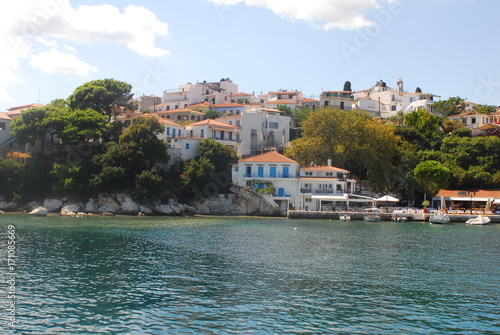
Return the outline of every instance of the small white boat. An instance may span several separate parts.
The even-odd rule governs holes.
[[[339,220],[342,221],[350,221],[351,218],[350,215],[346,214],[342,214],[344,215],[340,215]]]
[[[450,222],[450,217],[443,212],[441,211],[437,213],[430,216],[429,221],[432,224],[446,224]]]
[[[491,219],[487,216],[480,215],[478,216],[470,219],[466,221],[466,224],[469,225],[486,225],[490,223],[491,221]]]
[[[366,209],[365,210],[364,221],[369,222],[377,222],[381,220],[381,218],[380,214],[382,213],[380,209],[378,208],[368,208]]]
[[[391,221],[396,222],[405,222],[407,221],[407,217],[403,214],[405,214],[405,212],[400,210],[395,210],[392,215],[391,220]]]

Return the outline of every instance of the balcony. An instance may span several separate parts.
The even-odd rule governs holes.
[[[259,175],[258,173],[254,173],[250,174],[251,175],[245,173],[243,176],[244,178],[263,179],[270,179],[268,178],[275,179],[279,178],[283,179],[292,178],[296,178],[298,177],[290,174],[288,175],[283,175],[280,173],[275,174],[277,175],[263,174]]]

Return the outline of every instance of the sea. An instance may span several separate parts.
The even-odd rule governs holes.
[[[419,222],[376,222],[324,220],[291,220],[284,218],[249,217],[104,217],[68,218],[57,216],[37,218],[19,214],[0,215],[0,334],[500,334],[500,225],[470,226],[463,224],[435,225]]]

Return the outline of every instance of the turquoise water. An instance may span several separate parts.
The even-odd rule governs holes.
[[[500,225],[477,227],[462,225],[431,225],[411,222],[403,223],[383,222],[377,223],[261,218],[159,218],[155,217],[71,218],[34,218],[18,215],[0,216],[0,254],[4,261],[7,256],[8,224],[15,227],[16,322],[14,329],[7,321],[5,281],[9,274],[6,263],[2,261],[0,330],[20,334],[498,334],[500,330]]]

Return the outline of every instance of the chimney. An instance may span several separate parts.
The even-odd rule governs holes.
[[[331,164],[331,159],[328,159],[327,162],[327,166],[329,166],[330,168]]]

